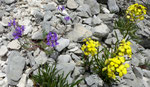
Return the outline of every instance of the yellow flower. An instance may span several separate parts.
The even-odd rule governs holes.
[[[144,19],[144,15],[146,14],[146,7],[142,6],[144,5],[140,5],[137,3],[132,5],[131,5],[127,8],[126,13],[127,16],[125,17],[127,18],[131,20],[131,21],[142,20]]]
[[[87,43],[85,44],[83,44],[81,48],[81,49],[84,53],[84,54],[88,56],[89,55],[91,54],[93,57],[96,53],[97,55],[97,49],[100,45],[101,44],[97,41],[94,41],[90,38],[86,38],[88,39],[85,39],[82,41]]]

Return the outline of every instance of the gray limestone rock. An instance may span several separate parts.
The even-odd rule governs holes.
[[[53,15],[51,11],[47,11],[44,15],[44,21],[50,21],[50,19],[51,19]]]
[[[60,38],[57,42],[60,43],[56,46],[56,50],[60,52],[61,51],[69,45],[70,41],[69,39]]]
[[[16,85],[20,78],[21,78],[25,64],[25,58],[20,55],[19,52],[15,51],[12,51],[8,57],[8,62],[6,75],[7,75],[8,84],[12,85]]]
[[[4,56],[8,51],[7,47],[4,45],[0,47],[0,57]]]
[[[52,29],[50,24],[51,23],[47,21],[43,21],[41,24],[42,30],[46,30],[44,31],[48,33],[51,31],[52,31]]]
[[[97,26],[92,29],[93,35],[100,38],[105,37],[107,35],[109,35],[107,34],[111,31],[110,30],[106,24],[102,23],[102,24]]]
[[[83,40],[81,39],[86,38],[92,36],[92,32],[84,27],[80,24],[76,24],[75,23],[74,30],[68,33],[66,37],[70,39],[68,40],[74,41]]]
[[[46,63],[47,59],[47,57],[45,53],[46,52],[41,51],[39,55],[35,58],[36,63],[40,65],[41,64],[42,64]]]
[[[43,31],[41,30],[39,30],[33,33],[31,38],[35,40],[43,39]]]
[[[107,4],[110,11],[113,12],[119,12],[119,8],[117,4],[116,5],[116,0],[108,0]]]
[[[91,14],[94,15],[100,13],[100,6],[98,2],[96,1],[98,0],[84,0],[84,3],[90,6]]]
[[[101,78],[100,79],[98,75],[91,75],[87,77],[86,76],[85,80],[88,86],[93,87],[103,87],[103,80]]]
[[[3,1],[7,4],[11,4],[17,0],[5,0]]]
[[[143,73],[141,69],[142,68],[137,67],[133,67],[133,71],[136,77],[138,77],[142,79],[143,77]]]
[[[78,6],[77,2],[73,0],[67,0],[67,7],[70,9],[76,9]]]
[[[69,63],[71,59],[71,56],[69,55],[60,55],[57,60],[58,63]]]

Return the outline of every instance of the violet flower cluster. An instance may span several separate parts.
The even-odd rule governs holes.
[[[66,11],[64,6],[58,6],[58,10],[59,10],[63,13],[67,15],[67,16],[64,17],[65,20],[68,21],[71,19],[68,15],[67,12],[64,11]]]
[[[19,27],[21,26],[17,26],[15,19],[14,20],[10,20],[10,22],[8,22],[8,26],[11,27],[12,25],[15,29],[15,30],[12,35],[13,35],[14,39],[17,39],[21,37],[23,32],[25,28],[24,26]]]
[[[47,45],[48,45],[52,47],[54,47],[59,44],[57,41],[58,39],[57,34],[54,32],[49,32],[47,36]]]

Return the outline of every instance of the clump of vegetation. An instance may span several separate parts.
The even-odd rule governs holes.
[[[56,67],[56,65],[48,66],[50,65],[46,64],[45,65],[38,68],[38,73],[37,75],[33,75],[32,78],[34,81],[36,87],[73,87],[80,83],[80,82],[82,79],[75,81],[73,81],[73,82],[69,84],[67,80],[67,78],[70,73],[68,73],[65,77],[64,73],[60,74],[57,73],[61,70],[57,70]]]

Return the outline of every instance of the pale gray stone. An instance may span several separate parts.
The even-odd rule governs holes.
[[[50,24],[51,23],[47,21],[43,21],[41,24],[42,30],[46,30],[44,31],[48,33],[51,31],[52,31],[52,29]]]
[[[59,63],[61,64],[57,64],[56,68],[58,68],[56,69],[61,71],[57,73],[60,74],[62,74],[64,71],[64,76],[66,76],[69,72],[70,74],[69,74],[67,79],[68,83],[71,83],[73,81],[73,77],[72,79],[71,76],[71,71],[72,73],[75,67],[75,64],[73,63]]]
[[[43,39],[43,31],[41,30],[39,30],[33,33],[31,38],[35,40],[38,40]]]
[[[44,9],[46,11],[52,11],[56,10],[56,6],[52,3],[50,3],[46,5],[45,4]]]
[[[41,64],[42,64],[46,63],[47,59],[47,57],[45,53],[46,52],[41,51],[39,55],[35,58],[36,63],[40,65]]]
[[[74,29],[74,30],[68,33],[66,37],[70,40],[72,41],[76,41],[81,40],[84,38],[86,38],[92,36],[92,32],[84,27],[80,24],[75,24]]]
[[[91,9],[90,11],[90,6],[86,4],[84,4],[80,6],[77,8],[77,11],[79,11],[78,14],[80,17],[87,17],[92,16]]]
[[[67,7],[70,9],[76,9],[78,6],[77,2],[73,0],[67,0]]]
[[[141,69],[142,68],[136,67],[134,65],[133,70],[133,71],[136,77],[138,77],[142,79],[143,77],[143,73]]]
[[[3,33],[4,29],[5,29],[0,22],[0,34]]]
[[[102,23],[102,20],[98,17],[94,15],[92,21],[93,26],[94,25],[98,25]]]
[[[92,18],[88,18],[84,20],[83,19],[83,23],[89,25],[93,24],[92,23]]]
[[[7,47],[4,45],[0,47],[0,57],[4,56],[8,51]]]
[[[143,75],[146,77],[150,78],[150,71],[145,69],[142,69]]]
[[[90,6],[91,14],[94,15],[100,13],[100,6],[98,2],[96,1],[98,0],[85,0],[84,3]]]
[[[27,75],[25,74],[23,74],[18,84],[16,85],[19,87],[26,87],[26,85]]]
[[[56,46],[56,50],[60,52],[61,51],[69,45],[70,41],[69,39],[60,38],[57,42],[60,43]]]
[[[20,55],[19,52],[15,51],[12,51],[8,57],[7,70],[6,74],[7,76],[8,84],[12,85],[16,85],[21,77],[22,75],[25,64],[25,58]]]
[[[5,0],[3,1],[7,4],[11,4],[17,0]]]
[[[21,48],[20,42],[16,39],[16,40],[11,41],[7,46],[8,48],[18,50]]]
[[[107,4],[109,8],[110,11],[113,12],[119,12],[119,8],[117,4],[116,5],[116,0],[108,0]]]
[[[91,75],[87,77],[86,76],[85,80],[88,86],[93,87],[91,86],[95,87],[102,87],[104,82],[103,81],[101,78],[100,79],[98,75]],[[96,86],[94,86],[94,85],[95,85]]]
[[[44,15],[44,21],[50,21],[51,17],[52,19],[52,15],[53,15],[51,11],[47,11]]]
[[[109,35],[107,34],[111,31],[110,30],[106,24],[102,23],[102,24],[97,26],[92,29],[92,32],[94,36],[101,38],[107,36],[105,35]]]
[[[60,55],[57,60],[57,63],[69,63],[71,59],[71,56],[69,55]]]

